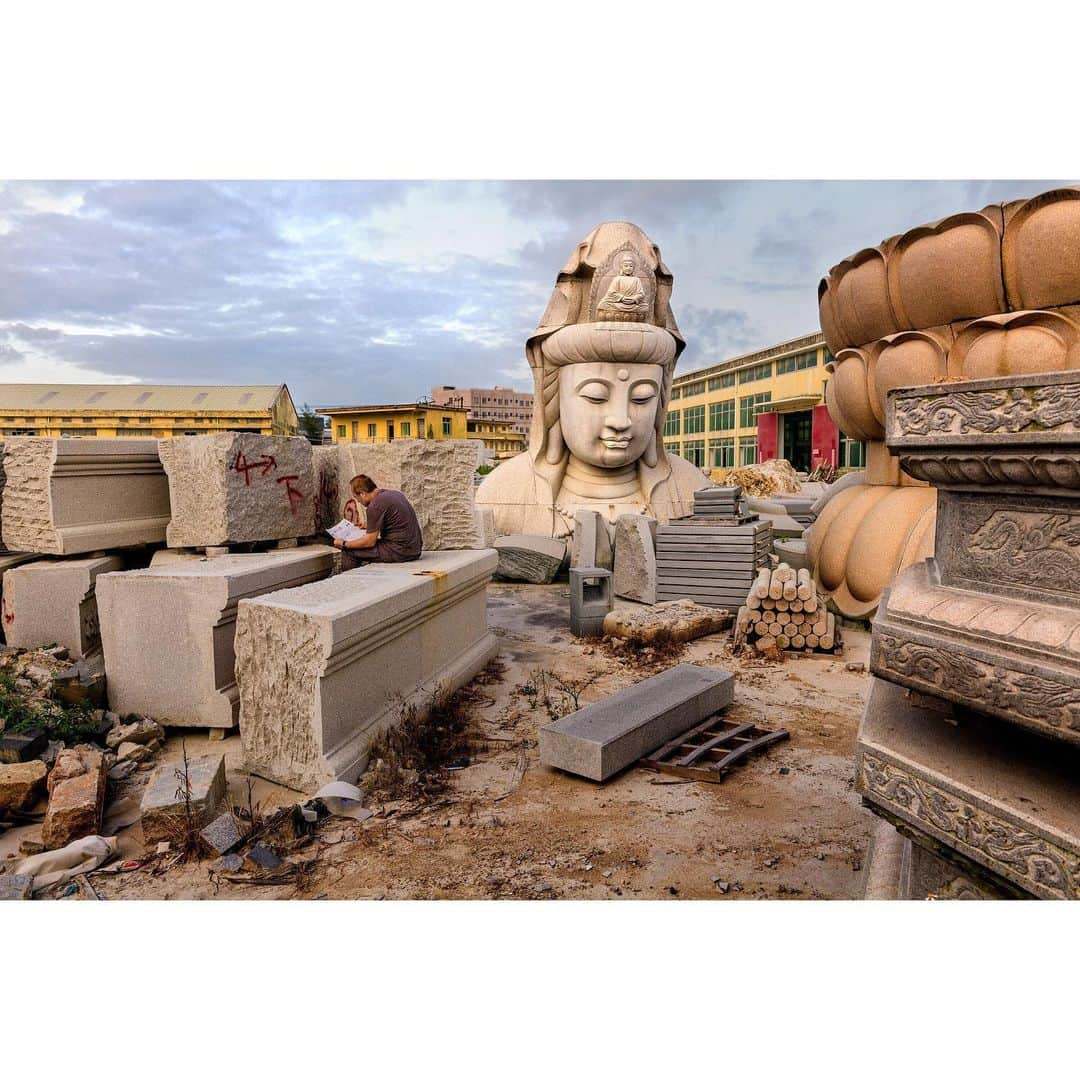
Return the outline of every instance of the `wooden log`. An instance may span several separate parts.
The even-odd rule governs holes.
[[[802,612],[804,609],[804,605],[802,600],[797,599],[789,602],[789,610],[796,612]]]
[[[782,650],[789,648],[790,644],[790,638],[784,634],[779,634],[776,638],[776,647]]]
[[[786,627],[790,625],[792,616],[790,612],[780,612],[777,616],[777,623],[782,627]]]
[[[752,590],[749,596],[748,595],[746,606],[752,610],[759,610],[762,605],[762,600]]]
[[[760,601],[762,611],[768,611],[775,610],[776,601],[768,597]]]
[[[759,637],[755,643],[758,651],[763,652],[776,647],[776,640],[771,637]]]
[[[771,578],[770,570],[766,567],[759,569],[752,588],[753,595],[758,598],[762,599],[769,595],[769,589]]]
[[[803,601],[803,607],[806,612],[813,613],[817,611],[819,604],[818,598],[815,593],[810,598]]]
[[[825,634],[821,637],[820,646],[824,650],[829,651],[833,650],[835,645],[835,620],[832,613],[828,613],[827,630]]]
[[[790,614],[790,624],[792,625],[801,626],[805,624],[807,616],[802,612],[794,612]]]
[[[750,624],[750,609],[745,605],[740,607],[737,614],[736,625],[740,632],[744,632]]]
[[[784,582],[783,587],[782,596],[784,600],[791,601],[797,599],[797,585],[795,581],[791,580]]]
[[[797,591],[799,599],[804,601],[813,595],[814,589],[813,583],[808,570],[804,569],[800,569],[798,573],[798,584]]]
[[[768,634],[768,628],[769,624],[765,620],[760,620],[754,623],[754,631],[759,637]]]
[[[806,639],[804,635],[800,634],[795,634],[791,640],[792,647],[796,649],[803,649],[806,645]]]
[[[805,637],[807,647],[815,649],[819,647],[819,637],[815,634],[806,634]]]
[[[779,580],[783,583],[790,581],[797,581],[797,576],[795,570],[786,563],[781,563],[773,572],[773,580]]]
[[[776,611],[787,611],[790,609],[790,605],[789,601],[782,599],[773,601],[773,605]]]
[[[768,591],[768,596],[775,600],[780,600],[783,596],[783,582],[777,579],[774,571]]]

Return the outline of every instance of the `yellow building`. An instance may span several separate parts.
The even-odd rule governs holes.
[[[138,383],[134,384],[0,384],[0,429],[4,436],[34,435],[52,437],[129,437],[162,438],[230,431],[241,431],[278,435],[296,435],[299,429],[296,410],[286,385],[228,386],[155,385]]]
[[[421,402],[411,404],[346,406],[321,408],[316,411],[331,419],[332,442],[390,442],[396,438],[403,439],[427,438],[436,439],[467,439],[467,408],[451,406],[439,406]]]
[[[476,420],[468,419],[467,424],[467,437],[471,439],[481,439],[484,445],[493,455],[497,462],[519,454],[526,449],[526,435],[516,429],[514,421]]]
[[[828,376],[825,366],[832,358],[819,332],[675,377],[663,435],[665,448],[704,468],[726,468],[780,457],[788,459],[798,471],[809,471],[823,460],[840,468],[862,468],[865,462],[865,445],[843,435],[829,416],[823,400]]]

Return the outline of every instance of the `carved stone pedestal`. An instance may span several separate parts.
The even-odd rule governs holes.
[[[1074,898],[1080,891],[1080,595],[1080,371],[1008,377],[893,390],[887,402],[887,442],[906,473],[938,486],[935,556],[904,571],[885,594],[875,622],[870,664],[875,680],[859,734],[859,786],[868,804],[923,848],[964,870],[973,865],[1033,897]],[[920,706],[936,701],[956,706],[953,718]]]

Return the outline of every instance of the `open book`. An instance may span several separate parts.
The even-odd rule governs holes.
[[[331,537],[345,541],[349,541],[361,538],[366,534],[365,530],[343,518],[339,523],[331,528],[326,530]]]

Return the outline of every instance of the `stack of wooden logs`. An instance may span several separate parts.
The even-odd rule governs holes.
[[[819,599],[812,578],[806,569],[795,570],[783,562],[774,568],[762,568],[758,572],[744,606],[739,609],[734,634],[736,645],[745,643],[764,653],[773,650],[815,650],[831,652],[839,650],[840,642],[834,616]]]

